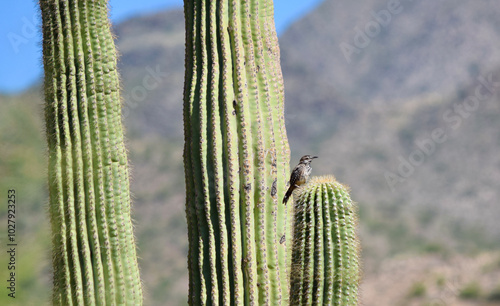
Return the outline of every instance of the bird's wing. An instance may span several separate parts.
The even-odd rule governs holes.
[[[299,167],[295,167],[297,168],[294,168],[291,174],[290,181],[290,186],[294,186],[299,180],[301,176],[300,174],[301,170]]]

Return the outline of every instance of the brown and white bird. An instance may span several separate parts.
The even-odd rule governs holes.
[[[314,158],[318,158],[318,156],[305,155],[301,158],[299,163],[292,171],[290,178],[289,184],[289,188],[285,195],[283,199],[283,204],[286,204],[289,198],[292,194],[295,189],[301,185],[306,183],[311,173],[312,169],[310,164]]]

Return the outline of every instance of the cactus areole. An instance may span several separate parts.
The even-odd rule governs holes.
[[[287,207],[280,203],[289,175],[289,149],[284,122],[284,95],[272,1],[197,1],[184,1],[186,28],[186,44],[184,102],[184,126],[185,140],[184,157],[186,188],[186,209],[189,243],[188,265],[189,271],[189,304],[242,305],[286,304],[289,294],[286,243],[278,243],[286,231]]]
[[[91,305],[142,304],[142,293],[130,212],[129,176],[122,124],[115,48],[108,19],[107,2],[103,0],[72,1],[40,0],[42,17],[46,129],[48,143],[50,210],[53,238],[53,305]]]

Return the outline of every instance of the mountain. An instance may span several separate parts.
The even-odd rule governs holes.
[[[286,80],[293,82],[294,76],[301,78],[305,75],[312,81],[328,84],[343,96],[368,102],[377,99],[393,101],[406,99],[417,96],[424,92],[437,93],[450,93],[459,89],[465,85],[479,73],[500,65],[499,51],[500,43],[500,22],[497,17],[500,13],[500,4],[494,0],[476,1],[461,0],[425,1],[393,1],[367,0],[355,2],[327,0],[313,12],[292,25],[280,39],[282,51],[282,64]],[[293,92],[292,86],[288,86],[289,93]]]
[[[281,55],[286,94],[286,113],[291,123],[287,126],[293,146],[298,143],[293,134],[317,142],[324,138],[325,130],[334,130],[345,120],[351,120],[356,110],[377,101],[392,105],[404,103],[409,99],[418,99],[421,94],[451,95],[470,83],[480,74],[500,66],[500,5],[497,1],[489,0],[483,1],[453,0],[435,1],[388,1],[384,0],[344,1],[326,0],[315,10],[294,24],[280,37]]]
[[[500,29],[499,25],[500,3],[492,1],[374,1],[351,2],[327,0],[311,13],[292,25],[280,39],[282,66],[284,76],[287,126],[294,161],[312,150],[319,155],[314,173],[334,173],[339,180],[351,186],[354,199],[358,201],[364,215],[379,221],[361,223],[362,231],[371,237],[380,233],[379,239],[365,239],[365,252],[378,252],[382,245],[396,247],[398,252],[422,247],[421,243],[449,247],[455,250],[469,250],[475,246],[492,246],[500,234],[500,227],[495,220],[500,213],[497,183],[500,172],[500,161],[497,157],[500,125],[496,119],[500,114],[498,88],[482,88],[480,94],[489,96],[474,103],[477,87],[491,77],[493,83],[500,82]],[[432,132],[441,130],[446,140],[439,144],[432,139]],[[409,244],[406,235],[414,236]]]
[[[334,173],[339,181],[350,186],[353,198],[360,206],[360,227],[366,283],[364,291],[369,292],[370,300],[363,301],[377,300],[376,279],[391,272],[377,270],[378,264],[403,256],[412,258],[409,262],[434,262],[435,258],[451,258],[498,249],[500,226],[496,219],[500,214],[498,182],[500,178],[500,100],[494,82],[500,82],[499,23],[500,4],[493,1],[383,1],[367,0],[352,2],[327,0],[315,10],[291,26],[280,38],[282,68],[285,82],[286,125],[292,150],[292,165],[302,155],[312,153],[321,157],[313,162],[313,175]],[[114,26],[120,55],[119,66],[122,80],[123,114],[132,171],[133,214],[147,305],[185,305],[187,290],[187,236],[184,211],[184,197],[182,101],[184,69],[184,24],[182,11],[169,11],[133,18]],[[47,300],[50,290],[50,251],[50,237],[48,216],[44,214],[47,197],[45,173],[46,163],[41,89],[35,88],[19,96],[0,96],[0,126],[2,145],[0,152],[1,188],[17,187],[24,200],[20,234],[29,248],[19,264],[24,267],[20,289],[37,295],[24,295],[19,304],[33,304],[40,298]],[[477,280],[491,291],[494,283]],[[0,261],[7,262],[6,255],[0,254]],[[344,55],[352,51],[349,63]]]

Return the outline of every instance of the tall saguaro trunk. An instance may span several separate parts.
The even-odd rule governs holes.
[[[43,23],[43,56],[45,73],[46,127],[49,155],[49,173],[50,213],[53,237],[53,265],[54,273],[53,304],[74,305],[87,305],[142,304],[142,292],[130,211],[129,176],[122,124],[115,48],[108,19],[107,2],[102,0],[40,0]]]
[[[284,95],[278,44],[274,22],[272,0],[221,0],[217,1],[185,0],[186,46],[184,108],[186,203],[189,243],[189,301],[190,305],[269,304],[286,304],[288,297],[288,280],[286,243],[279,243],[286,230],[286,207],[280,203],[289,173],[289,149],[284,122]]]

